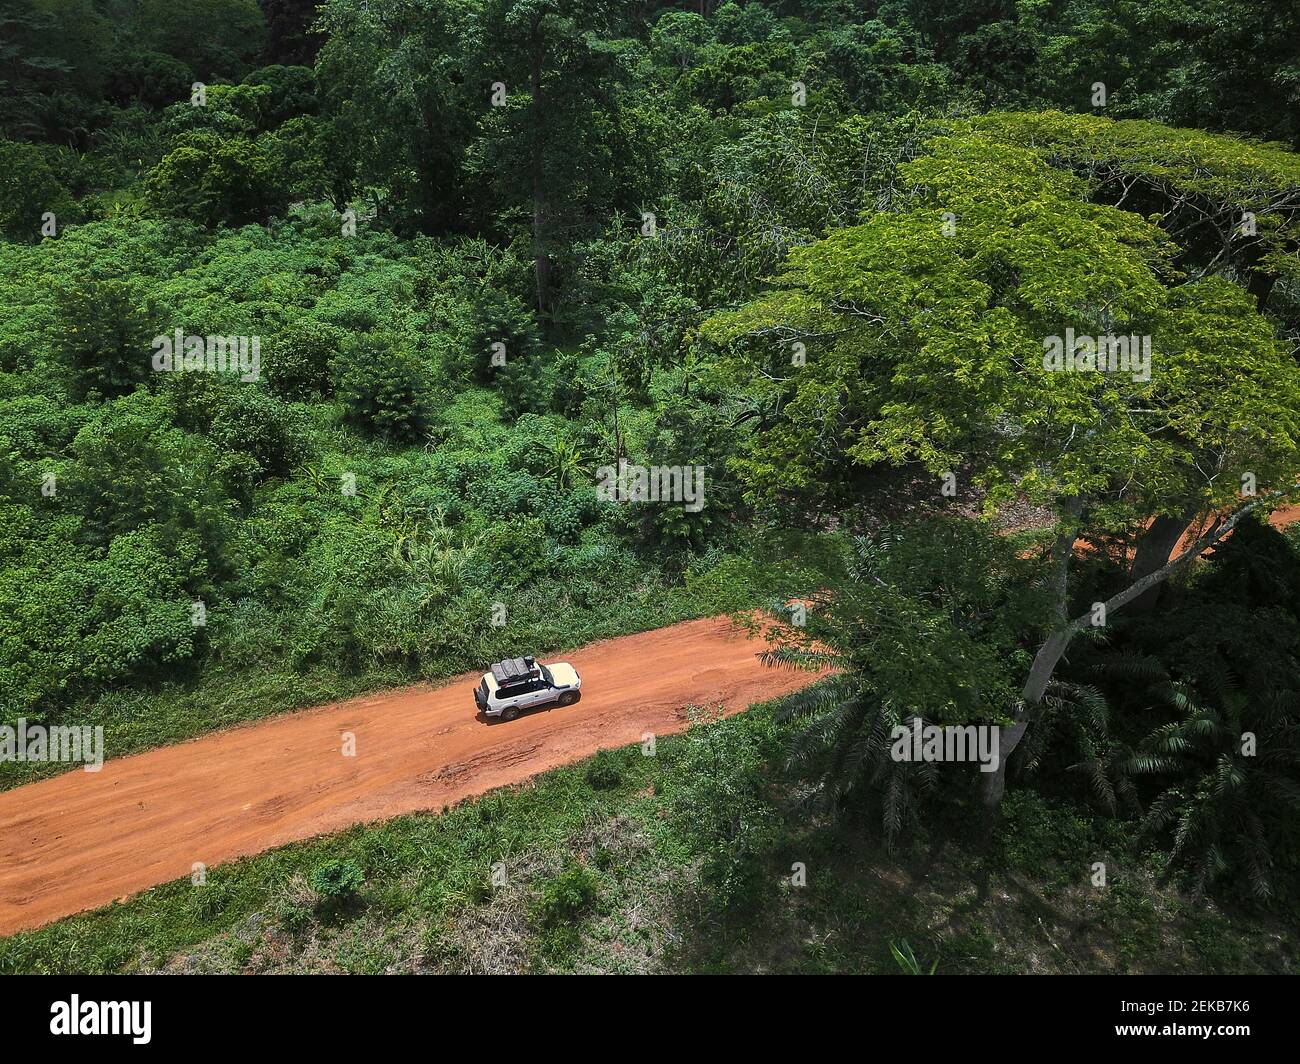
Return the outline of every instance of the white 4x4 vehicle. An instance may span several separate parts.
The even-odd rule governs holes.
[[[537,663],[533,657],[527,656],[492,664],[490,672],[484,673],[474,692],[475,702],[485,717],[508,721],[516,718],[522,711],[554,704],[567,706],[580,701],[581,679],[572,665],[564,662],[542,665]]]

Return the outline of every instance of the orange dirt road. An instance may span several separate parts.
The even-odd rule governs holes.
[[[540,710],[508,723],[486,723],[477,718],[471,692],[478,674],[462,676],[441,687],[403,689],[299,712],[105,763],[97,774],[79,770],[0,793],[0,936],[37,926],[190,874],[195,861],[209,867],[286,843],[413,811],[433,810],[613,747],[641,741],[644,733],[667,734],[687,727],[686,705],[722,705],[728,713],[795,691],[815,680],[814,674],[762,667],[754,656],[764,645],[732,627],[726,618],[709,618],[602,642],[551,659],[569,659],[583,675],[583,699],[575,706]],[[355,735],[355,757],[341,756],[345,732]]]

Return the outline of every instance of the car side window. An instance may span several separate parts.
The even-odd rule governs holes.
[[[536,681],[530,681],[517,685],[513,685],[499,693],[499,697],[505,699],[511,698],[535,692],[540,688]]]

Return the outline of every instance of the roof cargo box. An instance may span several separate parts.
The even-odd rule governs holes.
[[[492,675],[500,688],[522,683],[537,678],[540,674],[533,657],[520,657],[502,661],[491,666]]]

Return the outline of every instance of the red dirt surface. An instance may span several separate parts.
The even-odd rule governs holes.
[[[540,710],[508,723],[487,723],[476,717],[472,691],[479,674],[467,674],[437,688],[409,688],[320,707],[104,763],[97,774],[78,769],[0,794],[0,935],[32,928],[190,874],[195,861],[210,866],[355,824],[444,806],[611,748],[682,730],[688,725],[686,705],[722,705],[727,714],[798,690],[817,678],[811,673],[765,668],[755,658],[765,645],[733,628],[726,618],[709,618],[594,644],[547,660],[570,660],[583,677],[583,699],[575,706]],[[341,755],[346,732],[355,735],[355,757]]]

